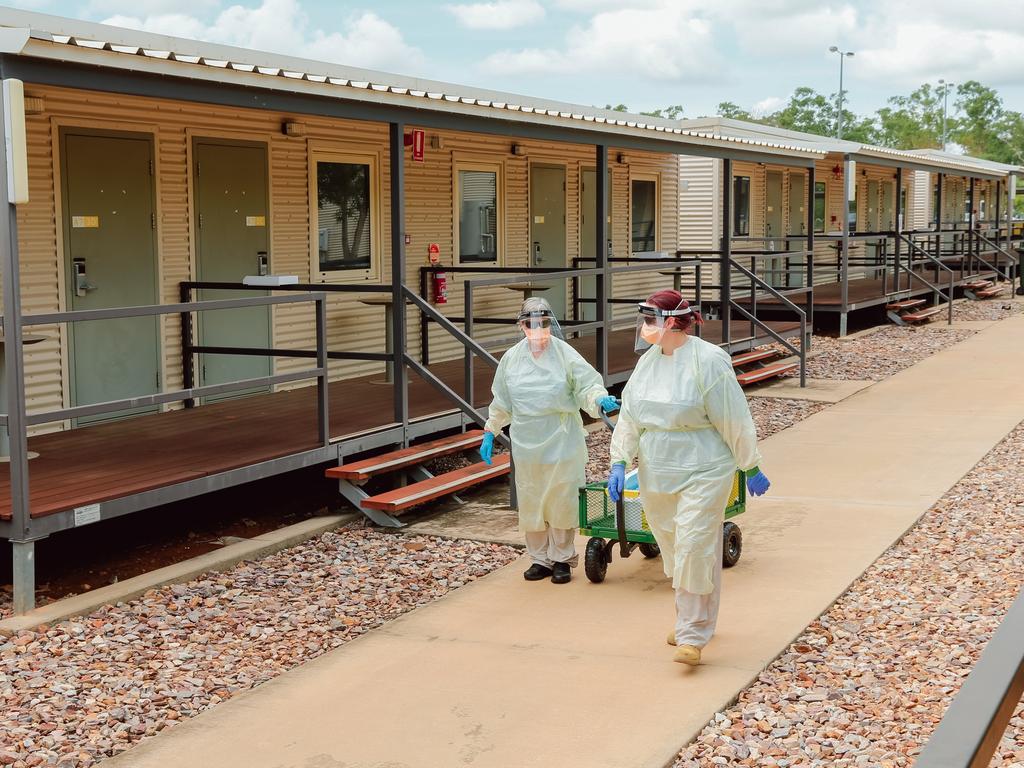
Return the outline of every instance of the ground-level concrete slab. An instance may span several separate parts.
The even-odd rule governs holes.
[[[739,522],[744,532],[744,555],[737,567],[726,572],[719,631],[696,670],[673,664],[664,637],[674,618],[671,591],[658,562],[635,557],[611,564],[606,582],[595,586],[579,576],[570,584],[525,583],[520,576],[523,560],[164,733],[107,763],[112,768],[170,768],[182,765],[284,768],[507,766],[515,768],[561,766],[660,768],[748,683],[959,478],[1024,417],[1024,401],[1019,394],[1024,358],[1010,354],[1024,332],[1024,317],[1008,319],[765,440],[763,467],[774,483],[769,498],[755,500]]]
[[[750,397],[778,398],[829,403],[837,403],[874,384],[872,380],[852,380],[806,379],[806,387],[801,387],[798,377],[785,377],[747,389],[746,394]]]

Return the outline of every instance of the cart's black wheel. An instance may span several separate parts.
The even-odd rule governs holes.
[[[727,568],[733,567],[740,559],[742,552],[742,535],[738,526],[731,521],[724,524],[723,533],[723,566]]]
[[[605,541],[600,538],[591,538],[588,542],[585,551],[585,572],[589,580],[594,583],[600,583],[605,579],[608,563],[606,554]]]
[[[655,543],[640,543],[639,546],[640,551],[646,559],[656,558],[660,556],[660,547]]]

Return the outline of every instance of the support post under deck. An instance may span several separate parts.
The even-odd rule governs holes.
[[[391,214],[391,229],[392,339],[394,403],[394,421],[403,426],[403,446],[408,444],[407,428],[408,424],[408,371],[405,364],[406,344],[406,302],[404,293],[406,277],[406,254],[404,240],[405,207],[404,184],[404,122],[391,122],[389,126],[389,147]]]
[[[903,220],[904,214],[902,203],[903,177],[903,171],[902,167],[898,167],[896,171],[896,189],[894,205],[895,215],[895,231],[896,235],[894,245],[894,285],[897,292],[900,287],[901,253],[902,247]],[[908,286],[911,279],[908,274]],[[883,284],[883,292],[885,287]]]
[[[839,333],[841,337],[846,336],[849,304],[849,259],[850,237],[850,217],[851,187],[856,184],[855,171],[855,164],[847,154],[844,158],[843,189],[843,204],[841,214],[841,229],[842,233],[841,248],[841,264],[840,269],[841,291],[840,321]]]
[[[726,350],[731,350],[731,226],[732,160],[725,157],[722,161],[722,207],[720,269],[719,284],[720,312],[722,327],[722,337]]]
[[[607,251],[607,210],[608,166],[608,147],[602,144],[596,146],[595,158],[596,164],[595,178],[596,182],[595,199],[595,267],[602,271],[595,276],[595,319],[598,324],[596,336],[596,357],[597,369],[607,384],[609,372],[608,345],[612,319],[608,302],[611,291],[611,277]]]
[[[805,309],[807,318],[807,337],[804,341],[805,349],[809,349],[814,327],[813,323],[814,317],[814,272],[813,268],[814,256],[815,212],[814,206],[815,202],[814,190],[815,186],[815,169],[813,165],[808,168],[807,195],[806,231],[806,287],[810,289],[805,295],[806,299]]]
[[[12,517],[13,577],[13,609],[17,615],[31,610],[35,606],[34,537],[31,528],[23,348],[16,206],[10,202],[7,186],[7,158],[4,152],[0,150],[0,211],[5,212],[0,217],[0,278],[2,282],[4,351],[7,382],[7,402],[0,405],[7,413],[7,429],[10,447],[9,468]],[[3,107],[0,99],[0,148],[6,143]]]

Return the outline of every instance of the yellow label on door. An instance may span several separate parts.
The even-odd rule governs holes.
[[[542,215],[535,215],[534,218],[534,223],[537,224],[544,224],[545,222],[545,217]]]
[[[257,216],[246,216],[246,227],[265,227],[265,216],[261,215]]]
[[[99,216],[72,216],[72,228],[99,228]]]

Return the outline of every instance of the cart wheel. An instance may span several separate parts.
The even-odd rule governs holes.
[[[732,522],[725,522],[723,530],[723,566],[727,568],[733,567],[739,561],[742,551],[742,535],[738,526]]]
[[[594,583],[601,583],[605,578],[608,564],[605,547],[605,541],[600,538],[591,538],[588,542],[585,551],[585,572],[589,580]]]
[[[655,543],[640,543],[639,548],[644,557],[651,559],[656,558],[660,556],[660,547]]]

